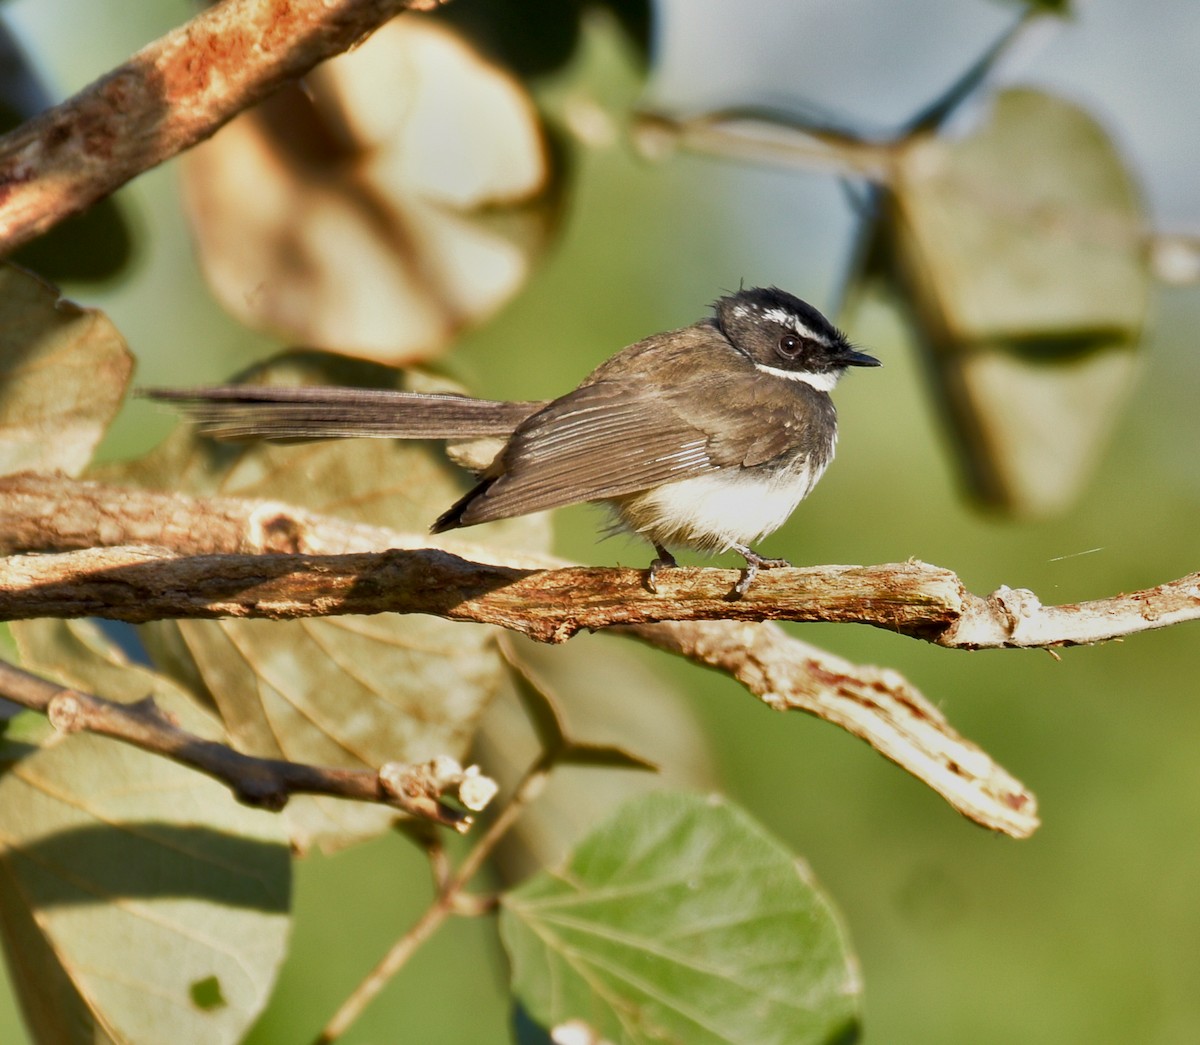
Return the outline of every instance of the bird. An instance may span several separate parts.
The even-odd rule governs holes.
[[[880,360],[856,348],[817,308],[774,286],[738,289],[717,299],[709,316],[679,329],[654,334],[622,349],[589,374],[574,390],[550,401],[495,401],[448,393],[421,393],[339,387],[224,385],[188,389],[152,388],[142,394],[183,408],[206,434],[219,438],[313,439],[360,437],[447,439],[501,436],[505,443],[471,488],[432,523],[432,534],[582,502],[606,503],[614,514],[613,530],[631,532],[647,540],[657,553],[646,574],[646,588],[656,592],[660,572],[678,565],[671,548],[688,548],[712,554],[736,550],[747,564],[729,598],[743,598],[760,570],[789,566],[787,560],[762,556],[751,547],[779,528],[811,491],[835,456],[838,418],[830,393],[850,367],[879,367]]]

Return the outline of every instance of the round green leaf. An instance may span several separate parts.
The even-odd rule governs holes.
[[[623,1043],[687,1042],[691,1045],[832,1042],[851,1039],[857,1028],[860,986],[856,965],[833,909],[802,864],[742,811],[721,799],[662,792],[636,798],[577,846],[564,869],[540,874],[502,899],[501,933],[513,965],[513,991],[526,1010],[547,1029],[576,1021],[607,1041]]]
[[[975,134],[957,141],[923,134],[901,148],[893,187],[901,249],[916,275],[929,281],[924,291],[936,302],[952,336],[969,341],[1099,337],[1138,333],[1145,316],[1150,277],[1140,243],[1144,224],[1138,189],[1113,142],[1089,113],[1064,100],[1028,89],[1006,91],[997,97],[990,120]]]
[[[899,146],[882,241],[930,356],[974,493],[985,502],[1023,515],[1049,515],[1072,503],[1089,474],[1131,388],[1149,293],[1149,272],[1143,248],[1145,220],[1138,190],[1115,144],[1091,115],[1069,102],[1031,89],[1000,93],[986,124],[962,140],[922,133]]]
[[[265,1005],[286,950],[290,902],[290,857],[281,817],[240,806],[225,787],[195,771],[114,740],[83,734],[60,738],[11,766],[0,779],[0,932],[25,1015],[39,1042],[240,1041]],[[40,621],[15,626],[26,666],[76,687],[126,702],[151,694],[188,729],[212,735],[214,726],[165,679],[125,663],[87,624]]]

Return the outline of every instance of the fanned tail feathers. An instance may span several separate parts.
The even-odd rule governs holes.
[[[526,418],[545,404],[483,400],[460,395],[314,386],[280,387],[247,385],[202,387],[190,389],[143,389],[140,395],[177,406],[208,436],[231,440],[257,438],[291,440],[364,437],[430,439],[451,439],[509,435]]]

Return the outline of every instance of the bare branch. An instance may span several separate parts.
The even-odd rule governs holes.
[[[766,620],[859,622],[957,649],[1038,648],[1091,644],[1200,618],[1200,572],[1141,591],[1075,604],[1043,606],[1031,591],[1003,587],[983,599],[967,591],[953,571],[922,563],[780,569],[761,573],[745,599],[728,600],[736,573],[712,568],[667,570],[656,594],[645,590],[643,570],[575,567],[546,556],[527,554],[496,563],[496,549],[457,540],[443,541],[444,550],[429,548],[429,537],[333,519],[277,502],[229,498],[203,499],[27,473],[0,479],[0,552],[79,550],[75,555],[22,556],[0,561],[0,619],[92,615],[137,622],[168,617],[301,617],[384,612],[418,612],[499,625],[543,641],[560,642],[581,630],[661,621]]]
[[[47,715],[55,728],[64,733],[85,731],[120,740],[198,770],[227,785],[242,803],[275,811],[282,809],[292,794],[315,794],[391,805],[414,816],[465,831],[472,817],[443,803],[440,797],[466,787],[469,792],[478,793],[478,774],[461,768],[452,758],[441,758],[418,764],[386,763],[378,772],[314,766],[241,754],[222,744],[184,731],[149,697],[132,704],[119,703],[59,685],[0,661],[0,695],[15,703]],[[479,808],[479,802],[472,802],[468,808]]]
[[[942,713],[897,672],[867,665],[857,665],[787,635],[776,625],[715,621],[701,625],[672,622],[619,629],[657,646],[732,676],[769,706],[779,711],[801,710],[840,727],[861,739],[935,790],[963,815],[984,826],[1018,838],[1028,837],[1039,826],[1034,795],[990,758],[988,754],[955,731]]]
[[[347,50],[388,19],[407,8],[430,8],[439,0],[225,0],[206,9],[70,99],[0,138],[0,254],[5,254],[108,195],[135,176],[207,138],[237,114],[326,59]]]
[[[759,109],[733,109],[678,117],[666,113],[645,110],[635,114],[632,130],[633,145],[647,158],[659,161],[681,150],[696,154],[808,172],[829,173],[848,178],[859,178],[885,187],[894,183],[899,155],[908,140],[881,142],[863,140],[835,130],[789,119],[786,113]],[[1129,227],[1123,223],[1116,226],[1118,236],[1138,242],[1148,258],[1153,275],[1166,284],[1182,286],[1200,284],[1200,237],[1184,232],[1159,232],[1151,228]]]
[[[0,549],[80,549],[61,554],[13,556],[0,561],[0,617],[91,615],[138,621],[164,616],[307,616],[370,612],[420,612],[489,623],[551,641],[562,641],[581,628],[611,627],[733,676],[771,707],[803,710],[847,729],[938,791],[965,816],[1020,838],[1037,827],[1034,797],[976,746],[956,734],[942,715],[896,672],[854,665],[753,621],[784,619],[859,621],[957,648],[1053,646],[1092,642],[1200,617],[1200,575],[1149,590],[1071,606],[1041,607],[1031,593],[1004,588],[985,600],[968,593],[952,572],[920,563],[872,567],[834,567],[770,571],[742,601],[727,601],[734,572],[697,568],[666,573],[658,595],[645,591],[643,570],[566,568],[548,557],[526,556],[497,565],[473,560],[494,557],[495,550],[455,542],[443,550],[426,548],[427,538],[323,517],[276,502],[223,498],[199,499],[47,476],[23,475],[0,480]],[[158,547],[89,547],[127,541],[151,542]]]
[[[962,814],[988,827],[1022,838],[1037,826],[1034,798],[981,751],[957,735],[941,714],[896,672],[854,665],[790,637],[772,625],[715,621],[634,625],[616,630],[733,676],[772,708],[803,710],[849,730],[942,794]],[[8,551],[87,548],[96,545],[139,541],[169,547],[178,552],[346,553],[424,547],[428,538],[325,517],[276,502],[217,497],[202,499],[74,481],[58,476],[19,475],[0,480],[0,547]],[[509,557],[503,567],[529,570],[569,565],[545,556]],[[455,542],[451,550],[466,559],[495,558],[496,549]]]
[[[1200,571],[1150,588],[1096,600],[1045,607],[1031,590],[1002,587],[985,598],[969,595],[958,618],[936,641],[947,648],[970,649],[1005,648],[1049,648],[1099,643],[1200,618]]]
[[[72,479],[63,475],[26,472],[0,477],[0,556],[21,552],[51,552],[126,545],[151,545],[185,554],[245,553],[250,554],[300,553],[316,555],[428,548],[431,541],[427,534],[405,534],[392,529],[321,515],[280,501],[234,497],[197,497]],[[465,558],[496,558],[496,549],[451,536],[439,538],[439,545]],[[506,553],[503,564],[514,568],[551,568],[570,564],[546,555]]]
[[[335,555],[181,555],[157,547],[127,546],[42,555],[14,556],[0,562],[0,619],[96,617],[139,623],[159,619],[246,618],[284,619],[388,612],[433,614],[447,619],[492,624],[550,643],[563,642],[581,630],[666,620],[742,620],[853,621],[934,640],[961,617],[963,592],[951,571],[918,563],[776,569],[761,577],[746,597],[731,602],[728,596],[739,575],[736,571],[706,568],[672,570],[656,594],[647,591],[642,569],[573,567],[531,570],[473,562],[437,548]]]
[[[680,149],[703,155],[781,166],[807,171],[827,172],[846,177],[860,177],[882,185],[892,181],[897,148],[894,143],[877,143],[859,140],[833,130],[786,123],[781,113],[746,110],[728,110],[680,118],[661,112],[643,111],[636,114],[632,130],[634,143],[641,153],[651,159],[660,159]]]
[[[328,555],[178,554],[159,547],[126,546],[41,555],[12,556],[0,562],[0,619],[96,617],[140,623],[153,620],[220,617],[284,619],[388,612],[433,614],[447,619],[492,624],[550,643],[563,642],[581,630],[665,621],[762,620],[856,622],[959,649],[1056,647],[1094,643],[1200,618],[1200,573],[1145,590],[1077,604],[1044,607],[1030,591],[1003,588],[984,599],[967,592],[953,571],[916,561],[894,564],[776,569],[761,574],[745,598],[729,599],[737,572],[713,568],[679,568],[660,576],[657,593],[647,591],[642,569],[574,567],[534,569],[475,562],[436,548]]]

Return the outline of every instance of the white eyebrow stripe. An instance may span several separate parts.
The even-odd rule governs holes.
[[[787,370],[760,363],[754,363],[756,369],[788,380],[802,382],[819,391],[830,392],[835,386],[844,373],[844,368],[839,368],[823,373],[818,374],[809,372]]]
[[[794,314],[782,309],[768,309],[763,312],[764,319],[774,322],[791,329],[801,336],[827,346],[830,344],[828,337],[809,328]]]

